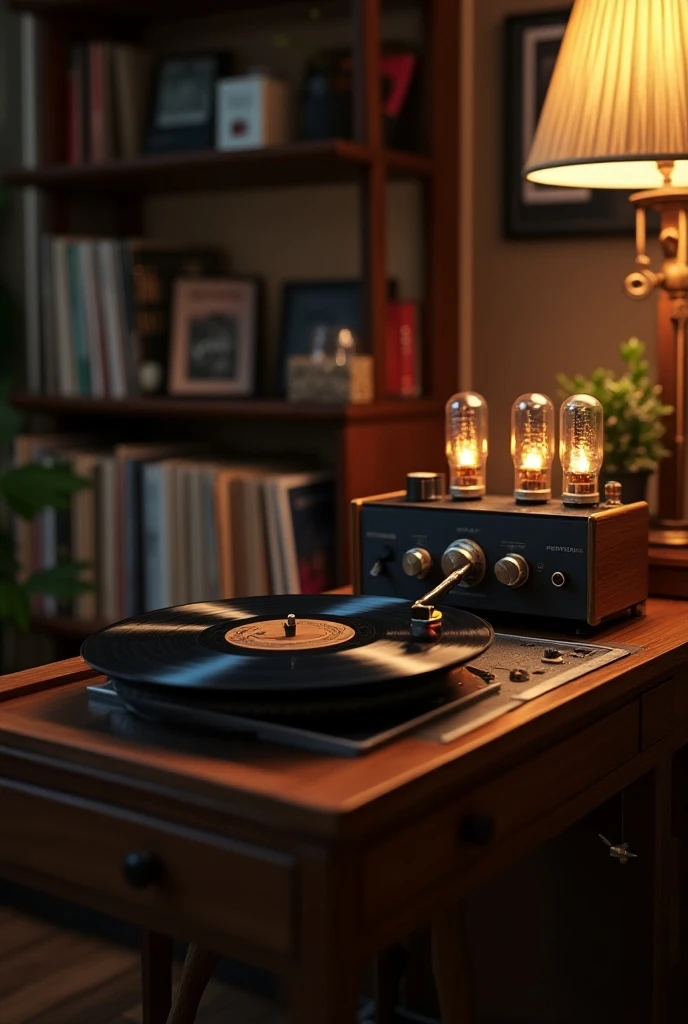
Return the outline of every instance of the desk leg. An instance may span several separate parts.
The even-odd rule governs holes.
[[[165,1024],[171,1003],[173,948],[172,938],[154,932],[144,931],[142,935],[141,952],[142,994],[143,1024]]]
[[[464,913],[462,903],[451,904],[435,915],[432,924],[432,951],[433,969],[440,1005],[442,1024],[475,1024],[475,1017],[470,962],[465,934]]]
[[[217,954],[196,944],[192,943],[188,948],[180,981],[172,1009],[167,1020],[167,1024],[194,1024],[198,1007],[206,987],[211,977],[219,959]]]

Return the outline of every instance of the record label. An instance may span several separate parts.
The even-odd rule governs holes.
[[[355,637],[355,630],[345,623],[328,620],[308,618],[296,620],[294,636],[287,635],[284,618],[249,623],[232,628],[225,633],[225,639],[233,645],[252,650],[267,650],[287,652],[297,650],[310,650],[330,647],[351,640]]]

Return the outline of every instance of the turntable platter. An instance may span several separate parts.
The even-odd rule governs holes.
[[[159,610],[102,629],[84,641],[81,653],[87,663],[110,678],[140,686],[215,695],[266,694],[364,689],[374,684],[401,682],[450,668],[474,658],[487,648],[494,636],[491,626],[476,616],[457,609],[445,609],[441,637],[433,642],[414,640],[410,633],[411,604],[403,599],[330,595],[298,595],[251,598],[194,604]],[[284,626],[293,615],[293,632]]]

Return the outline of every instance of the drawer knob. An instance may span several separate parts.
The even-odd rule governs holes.
[[[469,813],[462,818],[459,824],[459,837],[461,841],[475,845],[488,845],[492,839],[494,834],[494,823],[493,818],[487,815],[476,813]]]
[[[146,851],[128,853],[124,860],[123,870],[126,879],[132,887],[142,889],[157,882],[162,874],[162,863],[158,857]]]

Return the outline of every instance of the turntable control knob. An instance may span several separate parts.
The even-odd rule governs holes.
[[[434,472],[414,472],[407,474],[407,482],[406,495],[408,501],[419,502],[435,501],[443,498],[446,492],[446,481],[445,474]]]
[[[405,552],[402,558],[402,567],[405,574],[409,576],[421,578],[425,577],[432,567],[432,558],[428,551],[422,548],[413,548]]]
[[[527,581],[529,574],[529,569],[527,561],[520,554],[508,554],[499,560],[495,565],[494,570],[497,580],[502,584],[511,588],[516,588],[521,586]]]
[[[443,573],[447,576],[454,571],[469,563],[471,568],[467,574],[459,584],[460,587],[468,588],[476,586],[482,582],[485,573],[486,563],[484,552],[478,544],[469,539],[460,539],[451,543],[442,556],[441,564]]]

